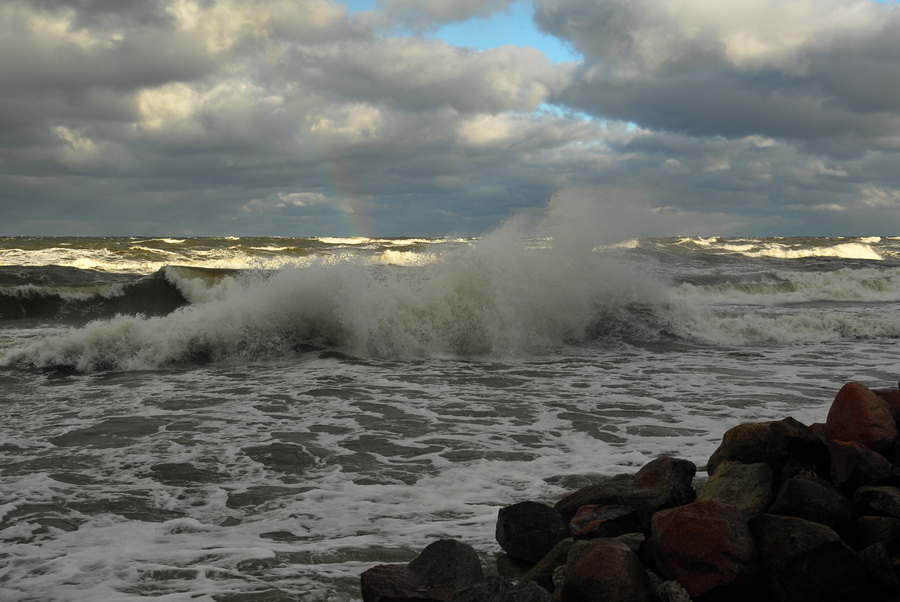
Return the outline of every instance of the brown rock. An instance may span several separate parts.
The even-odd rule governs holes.
[[[844,385],[836,396],[829,410],[826,422],[826,439],[860,443],[878,452],[890,449],[897,440],[897,426],[885,401],[868,388],[859,383],[852,382]]]
[[[362,573],[361,578],[361,590],[363,602],[451,602],[456,591],[448,586],[433,583],[409,569],[406,565],[398,564],[385,564],[373,567]]]
[[[761,514],[751,518],[749,524],[758,547],[765,578],[775,599],[779,602],[858,602],[866,599],[865,594],[869,580],[864,565],[856,553],[843,543],[837,533],[825,525],[794,517]]]
[[[697,500],[702,501],[713,499],[724,499],[748,515],[754,515],[766,511],[773,499],[773,472],[771,467],[765,463],[744,464],[739,462],[722,461],[698,493]]]
[[[852,491],[862,486],[885,484],[893,479],[893,468],[889,461],[879,454],[868,447],[859,443],[836,440],[832,440],[828,442],[831,461],[831,474],[832,480],[837,487],[846,491]]]
[[[635,475],[619,475],[601,483],[583,488],[561,499],[555,506],[568,524],[580,507],[587,505],[619,505],[633,507],[640,516],[643,529],[649,530],[650,516],[658,510],[682,505],[695,501],[696,494],[692,486],[693,477],[696,473],[696,466],[690,461],[663,456],[643,466]]]
[[[827,449],[823,440],[809,427],[788,416],[784,420],[742,424],[727,430],[719,447],[710,458],[707,465],[707,471],[711,476],[722,461],[735,461],[747,464],[767,463],[778,475],[788,460],[807,462],[824,468],[828,462]]]
[[[576,542],[571,548],[566,566],[566,575],[560,598],[564,602],[650,602],[653,590],[646,572],[636,555],[622,542],[612,538],[599,539]]]
[[[685,506],[657,512],[652,519],[652,536],[655,558],[668,577],[677,581],[693,596],[701,596],[715,589],[754,581],[760,571],[755,545],[748,528],[746,516],[725,500],[713,499],[693,503]]]

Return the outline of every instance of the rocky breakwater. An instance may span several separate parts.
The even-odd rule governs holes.
[[[503,553],[498,555],[497,575],[487,577],[477,554],[469,545],[451,539],[434,542],[408,565],[379,565],[361,574],[363,602],[413,601],[510,602],[672,602],[677,601],[878,602],[900,601],[900,449],[897,424],[900,419],[900,389],[872,390],[858,383],[848,383],[838,391],[823,423],[805,425],[790,417],[777,421],[741,424],[727,431],[707,465],[708,480],[695,479],[696,465],[686,460],[662,456],[630,475],[620,475],[571,493],[552,506],[530,500],[499,509],[495,536]]]

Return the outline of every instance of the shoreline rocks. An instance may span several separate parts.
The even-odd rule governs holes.
[[[710,477],[697,492],[693,486],[697,467],[687,460],[661,456],[632,474],[619,475],[567,494],[552,507],[530,500],[499,509],[495,536],[501,549],[497,564],[499,576],[485,578],[476,553],[464,543],[439,539],[408,565],[378,565],[361,574],[363,602],[454,602],[731,602],[769,600],[776,602],[894,602],[900,600],[900,450],[897,421],[900,416],[900,389],[873,390],[858,383],[846,383],[835,396],[823,424],[805,425],[790,417],[775,421],[742,424],[727,430],[705,468]]]

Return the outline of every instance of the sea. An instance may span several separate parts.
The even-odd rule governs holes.
[[[840,385],[854,380],[875,388],[896,387],[900,368],[900,237],[649,237],[620,240],[594,236],[589,222],[575,228],[541,219],[513,221],[479,237],[408,238],[250,237],[0,237],[0,601],[258,600],[359,601],[359,574],[377,564],[407,562],[437,538],[454,538],[474,546],[490,574],[500,550],[493,536],[498,508],[528,499],[551,503],[571,490],[618,473],[631,473],[663,453],[693,461],[701,474],[726,429],[743,422],[795,418],[806,424],[823,421]]]

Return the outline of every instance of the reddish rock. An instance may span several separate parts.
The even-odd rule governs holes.
[[[868,585],[868,576],[864,565],[856,553],[843,543],[837,533],[825,525],[794,517],[761,514],[751,518],[749,524],[759,551],[765,579],[776,602],[859,602],[867,599],[865,595]]]
[[[749,464],[762,462],[768,464],[778,475],[787,461],[791,460],[811,463],[819,467],[826,467],[828,461],[827,448],[823,440],[809,427],[789,417],[782,420],[737,425],[726,432],[719,447],[710,458],[707,465],[707,471],[711,476],[722,461],[733,461]]]
[[[363,602],[451,602],[456,591],[451,587],[433,583],[409,569],[406,565],[398,564],[377,565],[361,574],[361,590]]]
[[[658,512],[652,518],[652,539],[655,558],[668,577],[677,581],[693,596],[700,596],[717,589],[737,584],[750,583],[758,577],[759,565],[755,546],[748,527],[746,516],[726,500],[712,499]]]
[[[879,452],[890,449],[897,440],[897,425],[885,401],[871,390],[860,383],[851,382],[844,385],[837,394],[828,412],[825,431],[827,439],[854,442],[859,443]]]
[[[888,460],[868,447],[859,443],[836,440],[830,440],[829,445],[829,452],[831,460],[831,478],[835,485],[844,490],[852,491],[862,486],[884,484],[890,482],[893,478],[893,467]]]
[[[622,505],[634,508],[640,516],[643,529],[649,529],[650,516],[658,510],[682,505],[693,502],[697,496],[692,485],[693,478],[696,473],[696,466],[690,461],[663,456],[643,466],[635,475],[619,475],[601,483],[583,488],[568,495],[558,502],[555,507],[567,522],[571,521],[580,507],[587,505]]]
[[[554,592],[553,576],[554,572],[561,566],[565,565],[567,561],[569,551],[574,543],[574,539],[570,537],[561,541],[528,571],[520,577],[519,581],[524,582],[533,581],[550,592]]]
[[[603,538],[576,542],[570,550],[566,567],[566,575],[560,598],[561,602],[650,602],[653,591],[646,571],[636,555],[624,543],[613,538]]]
[[[613,537],[627,533],[640,531],[641,527],[640,517],[632,507],[617,505],[587,505],[580,508],[568,525],[570,534],[576,539],[590,539],[604,537]]]

